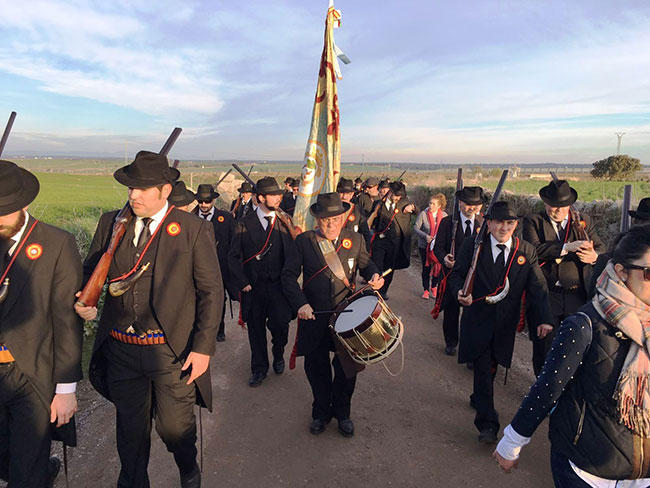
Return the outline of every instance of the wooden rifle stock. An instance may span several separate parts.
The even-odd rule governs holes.
[[[571,227],[575,230],[579,240],[590,241],[590,239],[587,233],[586,229],[583,225],[579,210],[574,205],[570,205],[571,223]],[[554,171],[550,171],[551,176],[554,182],[558,184],[559,180]]]
[[[487,218],[484,218],[479,232],[475,238],[473,255],[468,273],[465,280],[464,285],[460,293],[463,296],[469,296],[472,292],[476,273],[476,269],[479,257],[487,231]],[[499,182],[493,194],[485,216],[489,216],[495,203],[497,202],[499,198],[506,179],[508,175],[508,170],[504,170],[502,174]]]
[[[0,140],[0,156],[2,155],[10,133],[15,119],[17,115],[15,111],[12,111],[1,139]]]
[[[627,232],[630,227],[630,217],[629,212],[631,205],[631,201],[632,185],[625,185],[622,205],[621,214],[620,232]]]
[[[456,194],[458,192],[462,190],[463,186],[462,172],[462,168],[458,168],[456,187],[456,192],[454,195],[454,200],[452,218],[452,231],[451,248],[449,253],[454,260],[455,254],[455,245],[458,222],[460,219],[459,200]]]

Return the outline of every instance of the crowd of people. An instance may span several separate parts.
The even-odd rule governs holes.
[[[516,332],[526,326],[533,345],[532,363],[536,379],[493,453],[505,473],[517,466],[520,451],[546,416],[550,415],[551,467],[556,487],[613,486],[610,481],[625,480],[616,486],[650,486],[650,235],[650,199],[643,199],[632,215],[634,226],[607,251],[594,230],[593,219],[572,209],[579,195],[565,180],[553,181],[539,190],[545,209],[536,215],[518,216],[506,201],[489,201],[482,187],[466,186],[454,193],[457,209],[449,207],[444,194],[433,194],[422,211],[409,199],[404,181],[340,179],[335,192],[320,194],[309,209],[316,226],[301,233],[291,223],[301,181],[287,177],[282,188],[272,176],[243,182],[228,211],[216,207],[219,192],[210,184],[199,185],[195,194],[180,179],[180,173],[160,154],[140,150],[133,162],[117,170],[113,176],[128,192],[127,206],[102,215],[84,261],[71,234],[35,219],[27,209],[40,190],[35,175],[9,161],[0,161],[0,447],[0,477],[17,487],[50,487],[61,465],[49,452],[52,439],[75,443],[76,384],[81,378],[82,321],[99,318],[89,371],[92,386],[115,406],[117,450],[121,464],[117,487],[147,487],[152,425],[178,465],[181,488],[201,487],[201,472],[197,462],[195,405],[212,410],[210,358],[226,336],[224,318],[226,298],[239,302],[239,323],[247,329],[250,351],[249,387],[260,387],[270,371],[279,376],[301,356],[313,399],[309,432],[318,436],[334,418],[343,437],[355,436],[350,407],[358,375],[364,368],[330,330],[332,315],[356,291],[358,274],[385,304],[395,271],[409,267],[414,233],[422,265],[422,299],[434,298],[443,315],[444,351],[473,370],[474,381],[469,403],[476,411],[474,423],[481,443],[496,444],[501,427],[494,403],[494,380],[499,366],[511,367]],[[103,265],[107,271],[99,285],[110,284],[100,313],[94,304],[84,302],[85,292]],[[289,338],[289,323],[297,317],[296,337]]]

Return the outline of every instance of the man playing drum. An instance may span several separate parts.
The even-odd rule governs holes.
[[[317,223],[317,230],[301,233],[295,241],[297,249],[286,262],[282,274],[282,285],[292,306],[298,312],[299,324],[297,334],[297,354],[305,357],[304,368],[313,392],[312,422],[310,428],[312,434],[321,434],[332,417],[337,417],[339,432],[346,437],[354,436],[354,426],[350,416],[350,404],[356,381],[356,373],[364,368],[354,363],[343,347],[337,343],[328,326],[333,311],[353,290],[357,269],[374,290],[379,290],[384,282],[367,251],[362,237],[359,233],[343,228],[344,216],[350,205],[341,201],[337,193],[319,194],[316,203],[309,208]],[[297,279],[303,273],[303,289],[299,287]],[[331,367],[329,351],[336,351]],[[334,370],[334,377],[332,381],[332,366]]]

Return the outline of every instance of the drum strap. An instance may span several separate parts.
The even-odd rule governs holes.
[[[340,244],[336,250],[331,241],[316,233],[316,238],[319,248],[327,266],[334,275],[337,278],[342,281],[347,288],[350,288],[350,283],[345,273],[343,266],[337,253],[341,246]]]

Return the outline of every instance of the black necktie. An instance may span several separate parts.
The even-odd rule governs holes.
[[[149,226],[152,219],[147,217],[142,219],[143,227],[139,235],[136,247],[139,249],[142,248],[151,236],[151,232]]]
[[[497,257],[495,263],[495,267],[498,275],[500,278],[505,270],[505,250],[507,246],[504,244],[497,244],[497,247],[501,250]]]
[[[266,219],[268,223],[266,231],[267,230],[271,231],[270,230],[272,225],[273,219],[273,217],[271,216],[265,216],[264,218]]]
[[[4,272],[11,258],[9,251],[16,242],[12,239],[0,239],[0,272]]]
[[[465,221],[466,226],[465,229],[465,237],[470,237],[471,235],[471,222],[469,219]]]
[[[201,216],[206,220],[208,220],[208,218],[210,214],[208,213],[202,213]]]

